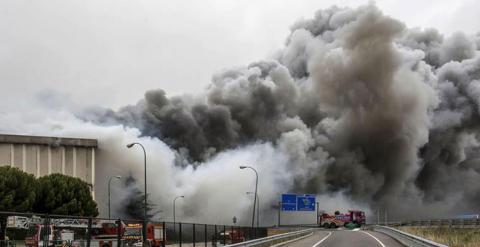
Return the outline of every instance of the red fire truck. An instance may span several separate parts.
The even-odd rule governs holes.
[[[123,235],[122,239],[127,246],[132,246],[141,245],[143,236],[142,235],[142,223],[130,223],[125,226],[125,231]],[[159,224],[147,224],[147,239],[150,243],[150,246],[154,247],[158,247],[162,246],[164,230],[163,232],[163,225]]]
[[[227,244],[233,244],[243,242],[245,241],[245,235],[243,230],[239,229],[229,229],[231,230],[227,230],[224,232],[222,231],[218,233],[217,238],[217,240],[221,242],[225,238],[226,245]]]
[[[51,219],[48,223],[41,218],[37,217],[9,216],[7,219],[7,228],[23,229],[27,230],[27,234],[25,238],[25,247],[45,247],[66,244],[72,246],[85,246],[87,237],[88,219]],[[142,246],[142,224],[137,223],[127,224],[121,222],[120,229],[117,225],[115,220],[104,220],[92,219],[90,235],[91,238],[90,243],[90,247],[113,247],[117,246],[117,240],[119,229],[122,243],[122,246]],[[163,224],[147,224],[147,239],[152,247],[160,247],[164,238]]]
[[[52,219],[50,223],[36,222],[29,224],[28,231],[25,241],[25,247],[41,247],[54,246],[58,244],[67,244],[73,246],[82,246],[86,240],[88,225],[88,220],[84,219]],[[95,220],[92,223],[90,237],[91,235],[90,245],[93,247],[114,247],[117,243],[117,235],[118,228],[114,220]],[[124,227],[122,222],[121,231],[122,235]]]
[[[338,211],[336,211],[334,215],[330,215],[326,213],[322,213],[319,217],[319,225],[325,228],[336,228],[341,226],[345,226],[350,223],[354,224],[357,227],[361,227],[359,226],[365,225],[366,219],[365,214],[363,211],[357,210],[349,210],[348,213],[342,214]]]

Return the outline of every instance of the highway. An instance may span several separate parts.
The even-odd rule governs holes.
[[[365,247],[400,247],[404,246],[392,238],[384,234],[376,232],[359,230],[360,231],[354,231],[338,229],[332,230],[320,230],[314,231],[313,235],[293,242],[288,243],[281,246],[294,247],[350,247],[354,246]]]

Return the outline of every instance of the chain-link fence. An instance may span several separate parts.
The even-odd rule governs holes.
[[[148,221],[145,225],[145,240],[144,236],[144,220],[94,218],[59,215],[33,214],[29,213],[0,212],[0,247],[53,247],[60,246],[83,247],[130,247],[149,246],[153,247],[170,246],[222,246],[268,236],[267,229],[238,226],[216,225],[205,224],[161,222]]]

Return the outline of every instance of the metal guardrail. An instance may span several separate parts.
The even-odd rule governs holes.
[[[385,226],[381,226],[375,225],[377,226],[373,226],[373,230],[379,232],[386,234],[395,239],[404,245],[408,247],[449,247],[446,245],[440,244],[420,237],[415,235],[404,232],[390,227]]]
[[[230,245],[226,245],[230,247],[251,246],[259,247],[264,246],[270,246],[291,240],[305,236],[310,234],[313,233],[313,229],[305,229],[307,230],[302,230],[298,231],[275,235],[263,238],[248,241],[240,243]]]
[[[412,221],[402,222],[402,225],[415,226],[429,226],[429,227],[433,226],[446,227],[467,228],[480,228],[480,219],[439,219],[437,220],[424,220]]]
[[[387,224],[381,223],[376,225],[399,226],[404,226],[427,227],[440,227],[463,228],[480,228],[480,219],[431,219],[427,220],[418,220],[402,221],[388,222]]]

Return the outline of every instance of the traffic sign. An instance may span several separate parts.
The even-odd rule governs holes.
[[[297,202],[297,195],[295,194],[282,194],[282,204],[286,204],[284,203],[291,204],[296,204]]]
[[[295,204],[282,204],[282,211],[297,211],[297,205]]]
[[[316,201],[316,196],[312,194],[297,195],[295,194],[282,194],[282,196],[281,207],[282,211],[315,211]]]
[[[315,211],[315,197],[310,195],[307,195],[303,196],[298,196],[297,199],[297,210],[300,211]]]
[[[282,211],[297,211],[297,195],[293,194],[282,194],[282,203],[281,201],[282,208],[281,206]]]

